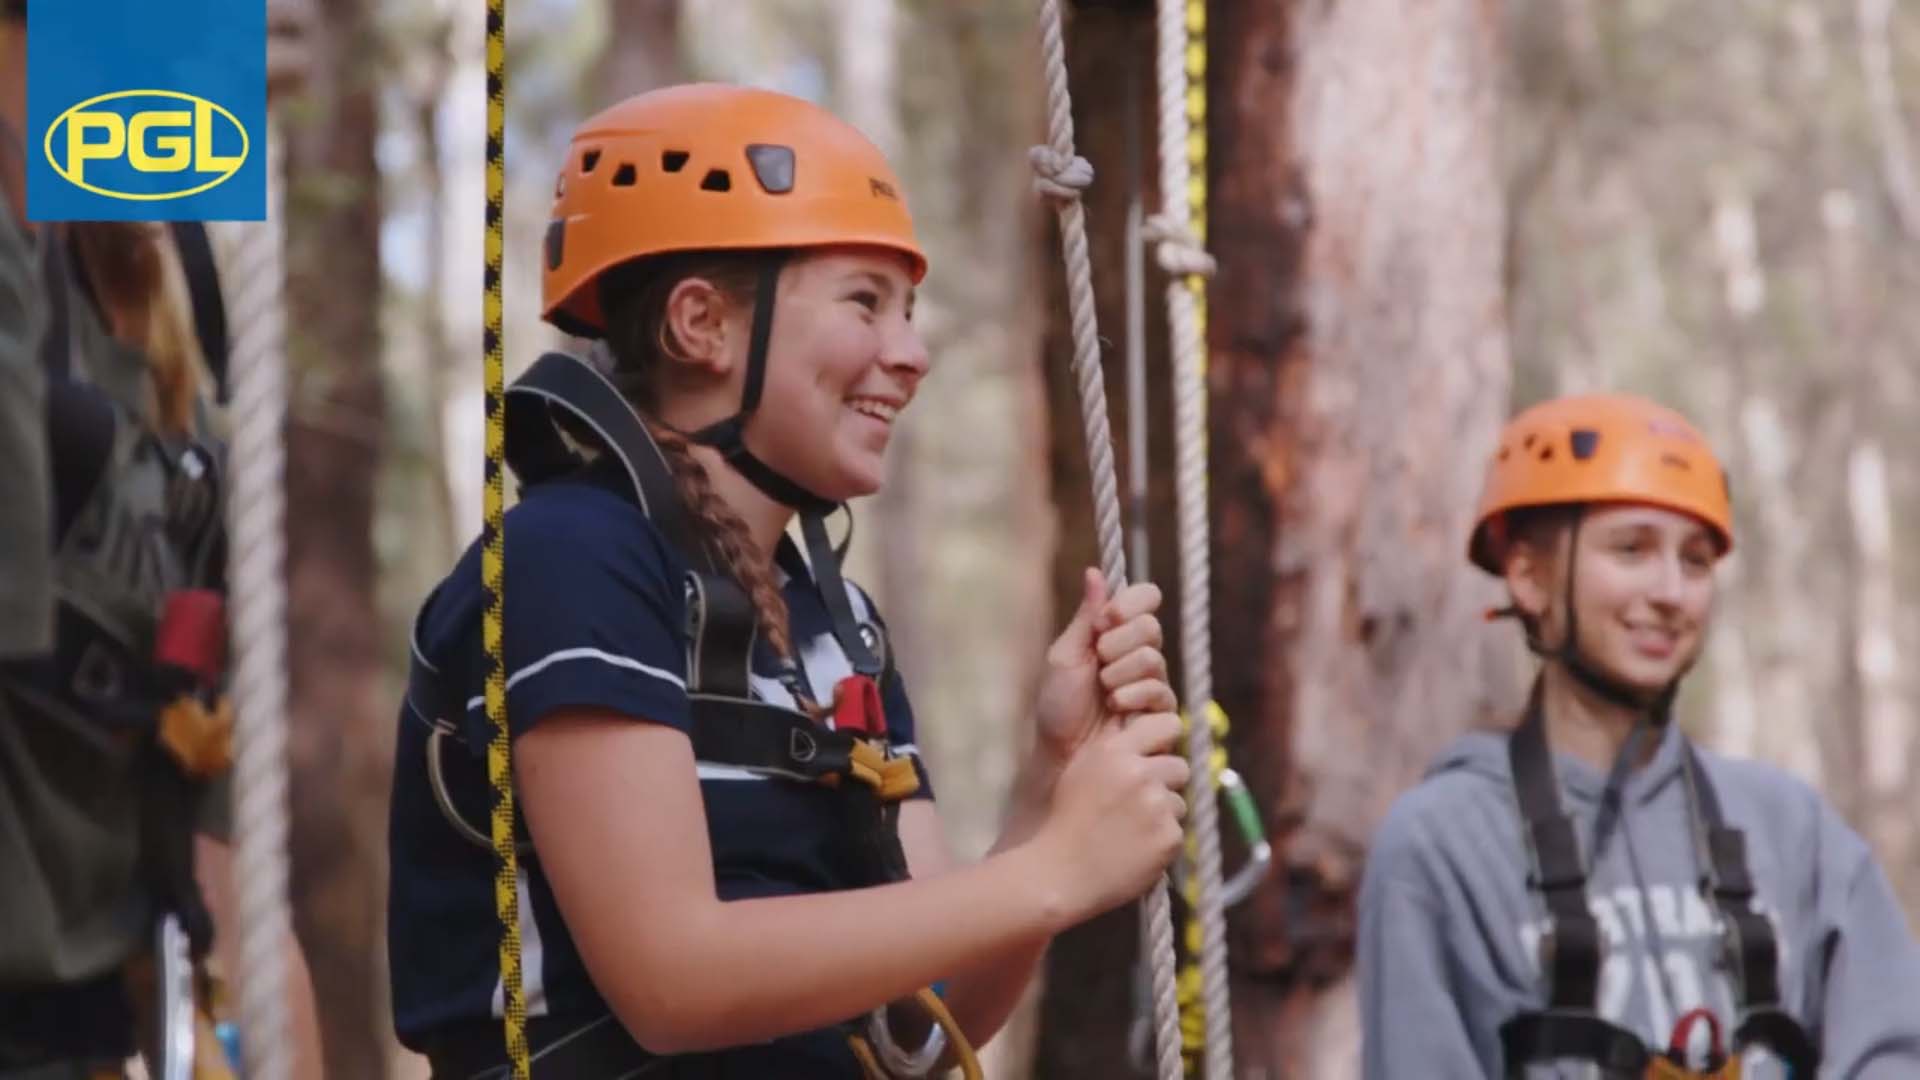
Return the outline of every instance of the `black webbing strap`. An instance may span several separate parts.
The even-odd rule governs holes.
[[[507,463],[523,485],[531,486],[579,468],[583,461],[566,443],[555,424],[552,410],[564,411],[589,428],[626,468],[633,496],[644,513],[695,568],[715,569],[680,499],[664,454],[630,405],[612,384],[588,363],[564,353],[545,353],[505,392]]]
[[[688,573],[686,583],[688,656],[688,693],[745,699],[751,697],[751,662],[758,626],[757,613],[748,592],[728,575]]]
[[[786,257],[784,252],[772,252],[767,256],[758,275],[742,404],[735,414],[692,433],[691,440],[718,450],[725,460],[760,491],[787,506],[804,513],[830,513],[836,505],[801,486],[757,458],[745,445],[744,432],[747,421],[760,405],[765,383],[778,283]]]
[[[1634,1033],[1600,1018],[1590,1007],[1575,1011],[1545,1011],[1522,1014],[1501,1025],[1500,1034],[1507,1076],[1516,1080],[1525,1076],[1528,1064],[1562,1059],[1596,1062],[1604,1076],[1642,1076],[1653,1055]]]
[[[805,715],[775,704],[736,697],[689,693],[693,719],[690,735],[695,756],[698,761],[811,781],[846,775],[851,767],[855,736],[823,728]],[[850,791],[859,785],[846,785]]]
[[[172,221],[169,226],[184,272],[197,336],[206,362],[215,380],[218,400],[224,404],[228,399],[229,342],[226,313],[214,254],[203,221]]]
[[[832,545],[823,514],[808,513],[801,516],[802,528],[814,580],[831,618],[833,632],[855,672],[876,679],[884,672],[884,663],[869,647],[861,632],[861,624],[854,614],[845,583],[840,572],[840,554]]]
[[[70,304],[71,274],[66,232],[56,224],[41,225],[41,274],[48,305],[48,319],[41,345],[42,365],[49,379],[62,380],[71,377],[73,348]]]
[[[1727,825],[1717,793],[1692,742],[1683,748],[1706,847],[1702,891],[1718,911],[1727,935],[1725,946],[1736,986],[1736,1010],[1742,1021],[1734,1036],[1736,1046],[1757,1042],[1772,1048],[1793,1067],[1795,1075],[1811,1075],[1819,1054],[1805,1028],[1784,1011],[1778,979],[1779,951],[1772,923],[1751,906],[1756,890],[1750,871],[1744,831]]]
[[[1535,870],[1533,886],[1541,891],[1551,920],[1550,947],[1543,950],[1543,965],[1549,978],[1549,1009],[1592,1011],[1596,1001],[1602,949],[1599,928],[1587,905],[1586,877],[1573,820],[1562,811],[1550,753],[1545,737],[1540,688],[1537,684],[1522,722],[1507,741],[1516,794]]]

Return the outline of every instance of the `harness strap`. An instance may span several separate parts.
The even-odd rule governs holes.
[[[631,481],[631,492],[643,513],[660,528],[672,545],[697,567],[712,571],[716,569],[704,544],[700,543],[657,442],[615,387],[592,366],[566,353],[550,352],[542,355],[506,392],[506,461],[524,488],[573,471],[585,462],[568,446],[554,422],[554,410],[564,412],[594,431],[604,446],[622,462]]]
[[[1500,1028],[1509,1076],[1519,1077],[1529,1062],[1565,1058],[1593,1061],[1603,1069],[1635,1075],[1698,1075],[1649,1050],[1634,1033],[1600,1018],[1594,1011],[1603,940],[1586,903],[1584,869],[1572,820],[1562,811],[1545,735],[1540,688],[1537,684],[1522,721],[1507,743],[1515,788],[1535,869],[1532,884],[1541,891],[1551,918],[1550,934],[1542,942],[1542,968],[1549,973],[1549,1008],[1515,1017]],[[1744,832],[1726,825],[1720,802],[1691,742],[1684,744],[1684,762],[1703,832],[1703,891],[1716,907],[1726,928],[1728,959],[1736,981],[1736,1005],[1743,1020],[1733,1037],[1735,1050],[1755,1043],[1767,1046],[1787,1061],[1796,1075],[1812,1075],[1820,1056],[1806,1029],[1780,1006],[1777,942],[1770,922],[1751,907],[1756,891],[1747,858]]]
[[[785,707],[760,701],[690,692],[694,715],[691,737],[697,760],[810,782],[837,785],[841,777],[853,777],[889,803],[916,792],[919,783],[908,758],[888,758],[877,745],[853,733],[830,730]]]
[[[689,654],[687,682],[688,694],[737,699],[751,698],[751,664],[758,627],[757,612],[748,593],[728,575],[688,573],[686,591],[688,650]]]
[[[1641,1075],[1654,1056],[1635,1034],[1600,1018],[1589,1006],[1574,1010],[1549,1010],[1522,1014],[1504,1023],[1499,1031],[1508,1077],[1517,1079],[1524,1076],[1528,1063],[1558,1059],[1575,1059],[1595,1062],[1604,1074]]]
[[[875,641],[869,642],[863,632],[863,624],[854,614],[839,566],[839,554],[832,545],[823,514],[809,512],[801,515],[802,530],[813,575],[832,621],[833,632],[855,672],[877,680],[884,670],[884,662],[873,650],[879,645],[875,631]]]
[[[230,349],[226,315],[215,258],[203,221],[171,221],[170,229],[184,271],[196,332],[204,358],[215,380],[218,399],[224,404],[228,399],[228,382],[227,373]]]
[[[71,377],[73,348],[70,303],[71,274],[66,232],[58,224],[43,224],[40,240],[41,269],[48,305],[48,320],[41,346],[42,366],[50,379],[63,380]]]
[[[1757,891],[1750,873],[1744,831],[1727,825],[1718,795],[1695,748],[1688,742],[1684,761],[1704,835],[1705,853],[1702,890],[1718,911],[1726,933],[1726,958],[1735,983],[1736,1010],[1743,1019],[1734,1036],[1736,1046],[1758,1042],[1771,1048],[1787,1060],[1797,1074],[1810,1074],[1819,1062],[1818,1050],[1804,1026],[1785,1011],[1779,987],[1779,949],[1772,923],[1751,906]]]
[[[1592,1010],[1596,1000],[1603,948],[1600,930],[1587,905],[1585,873],[1573,820],[1562,810],[1545,735],[1540,686],[1536,686],[1521,724],[1508,741],[1509,762],[1534,868],[1533,886],[1541,891],[1551,919],[1549,935],[1542,939],[1541,965],[1548,977],[1551,1010]]]
[[[1819,1050],[1804,1026],[1780,1008],[1765,1007],[1749,1010],[1733,1034],[1733,1045],[1737,1048],[1755,1044],[1766,1046],[1787,1063],[1792,1077],[1814,1077],[1820,1061]]]

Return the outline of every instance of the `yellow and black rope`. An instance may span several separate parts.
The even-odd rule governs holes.
[[[1189,165],[1188,192],[1191,232],[1204,249],[1207,235],[1207,169],[1206,0],[1188,0],[1185,24],[1187,39],[1185,62],[1188,87],[1186,105],[1189,127],[1187,150]],[[1194,297],[1198,337],[1204,343],[1207,339],[1207,278],[1202,274],[1187,275],[1186,282]],[[1202,348],[1200,372],[1205,377],[1208,351]]]
[[[522,976],[514,799],[507,714],[503,636],[504,518],[504,377],[502,267],[503,252],[505,0],[487,0],[487,58],[486,225],[484,282],[485,420],[485,465],[482,575],[486,598],[483,625],[485,656],[484,702],[492,733],[487,752],[487,767],[495,798],[491,816],[491,837],[496,856],[495,903],[501,931],[499,958],[504,1000],[506,1046],[514,1080],[530,1080],[530,1064],[525,1033],[525,1002]]]

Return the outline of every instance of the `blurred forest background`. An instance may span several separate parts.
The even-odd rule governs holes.
[[[1732,468],[1740,532],[1709,653],[1683,698],[1683,723],[1712,746],[1778,763],[1817,785],[1867,837],[1920,920],[1920,838],[1910,780],[1920,754],[1920,434],[1920,259],[1920,8],[1887,0],[1787,0],[1726,5],[1666,0],[1217,0],[1208,6],[1210,369],[1216,695],[1234,721],[1229,745],[1275,839],[1274,869],[1229,920],[1240,1075],[1339,1077],[1357,1072],[1351,905],[1371,828],[1439,747],[1463,729],[1504,721],[1527,675],[1512,629],[1480,623],[1492,589],[1461,557],[1485,453],[1510,410],[1561,391],[1608,387],[1656,395],[1702,423]],[[897,161],[934,267],[919,307],[935,373],[898,437],[887,491],[860,507],[854,570],[888,610],[956,847],[972,855],[989,845],[1025,730],[1032,671],[1094,548],[1053,218],[1031,193],[1026,147],[1044,140],[1039,53],[1031,0],[514,0],[509,4],[508,373],[564,341],[537,321],[537,252],[557,160],[576,121],[631,91],[697,77],[769,86],[821,101],[865,129]],[[382,962],[386,806],[408,617],[479,525],[485,5],[447,0],[272,0],[304,37],[305,78],[274,105],[286,138],[292,416],[290,566],[294,617],[295,901],[322,1002],[331,1074],[364,1078],[424,1076],[424,1065],[393,1046]],[[1066,4],[1079,148],[1098,170],[1087,204],[1116,432],[1124,433],[1129,219],[1156,211],[1151,3]],[[994,1077],[1125,1078],[1135,930],[1130,908],[1061,938],[1031,1008],[992,1048]],[[1148,570],[1172,578],[1171,410],[1160,274],[1148,263],[1143,345],[1148,359]]]

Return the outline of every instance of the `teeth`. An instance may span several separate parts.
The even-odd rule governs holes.
[[[860,399],[853,402],[852,407],[855,411],[874,417],[888,423],[892,423],[898,412],[897,407],[875,400]]]

